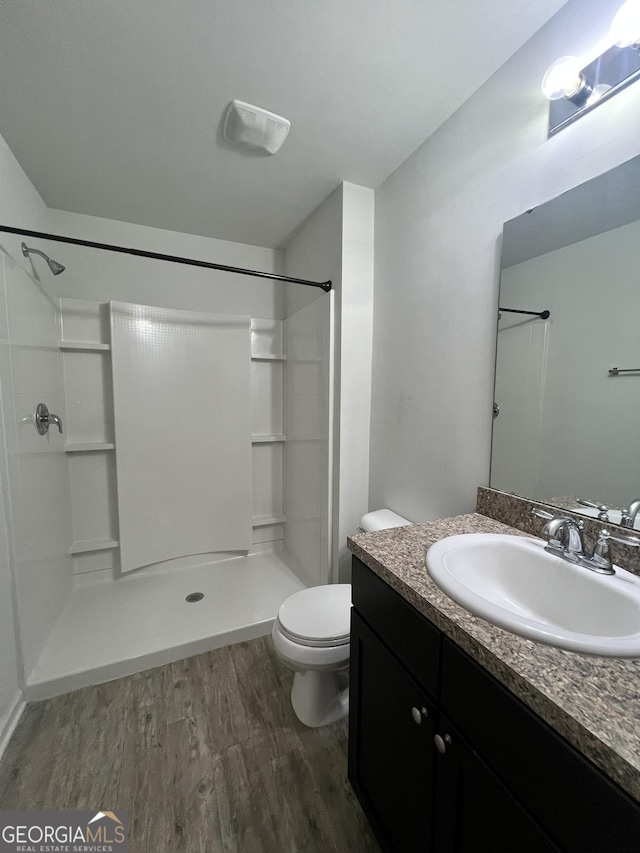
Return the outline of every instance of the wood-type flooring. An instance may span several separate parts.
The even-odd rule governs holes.
[[[347,720],[316,729],[308,729],[295,718],[289,699],[292,675],[274,655],[270,637],[262,637],[28,706],[0,763],[0,809],[125,811],[129,819],[129,853],[379,853],[379,849],[347,779]]]

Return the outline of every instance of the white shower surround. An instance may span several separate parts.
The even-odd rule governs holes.
[[[75,566],[73,588],[36,664],[28,676],[25,693],[28,700],[40,699],[231,643],[269,633],[281,600],[307,586],[329,581],[329,415],[331,298],[319,293],[285,320],[252,318],[251,331],[252,413],[253,504],[253,534],[249,552],[227,551],[167,560],[124,575],[120,573],[115,476],[118,436],[114,434],[110,366],[112,356],[107,303],[61,298],[61,344],[65,361],[67,424],[65,447],[71,483],[74,542],[70,548]],[[192,592],[205,592],[203,601],[188,605],[184,598]]]

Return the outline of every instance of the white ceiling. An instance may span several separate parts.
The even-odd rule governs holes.
[[[0,131],[49,207],[275,248],[343,180],[375,188],[540,27],[565,3],[561,0],[348,0],[0,0]],[[236,97],[291,119],[291,131],[283,149],[272,157],[235,150],[221,140],[220,120],[227,103]]]

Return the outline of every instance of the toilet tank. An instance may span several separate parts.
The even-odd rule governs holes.
[[[411,525],[412,522],[388,509],[384,508],[379,510],[370,512],[364,515],[360,521],[359,532],[369,532],[391,528]]]

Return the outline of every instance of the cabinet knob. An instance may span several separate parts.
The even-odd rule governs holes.
[[[421,710],[414,706],[411,710],[412,715],[414,720],[416,724],[421,724],[423,719],[428,717],[428,711],[426,707],[422,707]]]
[[[434,739],[435,745],[437,749],[441,754],[445,753],[448,746],[451,746],[452,740],[449,734],[445,734],[443,738],[440,734],[435,734]]]

